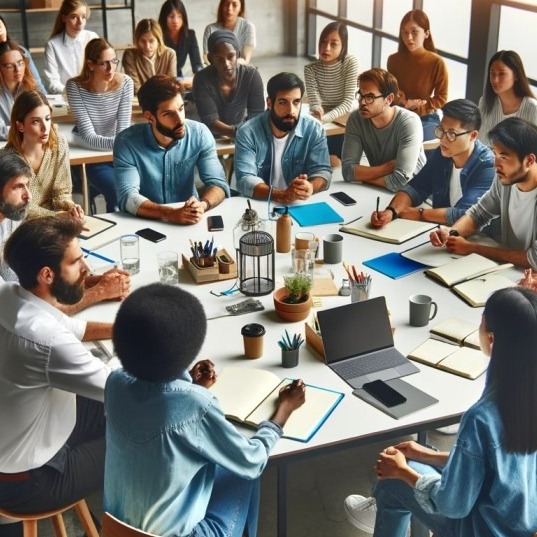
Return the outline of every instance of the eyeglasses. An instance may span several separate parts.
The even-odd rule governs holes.
[[[95,64],[96,65],[103,69],[108,69],[113,67],[117,67],[118,63],[119,65],[119,61],[117,58],[112,60],[100,61],[94,62]]]
[[[9,71],[21,70],[25,65],[25,64],[24,60],[20,60],[14,63],[10,63],[2,64],[2,67]]]
[[[375,96],[374,94],[369,93],[364,95],[360,93],[359,89],[355,94],[355,98],[359,101],[364,101],[365,104],[369,105],[373,103],[376,99],[385,97],[383,94]]]
[[[472,130],[470,130],[458,133],[453,130],[449,130],[445,131],[439,124],[434,131],[434,135],[439,139],[443,139],[444,135],[449,142],[454,142],[458,137],[472,132]]]

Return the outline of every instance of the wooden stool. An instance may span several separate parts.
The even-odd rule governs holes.
[[[57,537],[67,537],[65,525],[63,520],[62,513],[74,508],[87,537],[99,537],[99,533],[92,518],[85,499],[58,509],[42,513],[24,514],[15,514],[0,508],[0,515],[14,520],[23,522],[24,537],[37,537],[37,520],[52,519],[52,523]]]

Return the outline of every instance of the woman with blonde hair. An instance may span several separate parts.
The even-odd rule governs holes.
[[[8,143],[4,151],[11,151],[26,160],[30,166],[32,175],[29,187],[32,197],[28,210],[28,217],[57,215],[62,216],[68,216],[80,219],[84,216],[81,207],[75,204],[72,199],[72,185],[70,172],[68,144],[64,136],[58,132],[52,122],[52,109],[45,96],[36,90],[30,90],[22,93],[17,97],[13,106],[11,117],[11,126],[8,137]]]
[[[90,41],[86,47],[84,62],[80,75],[67,81],[66,88],[68,102],[75,119],[74,138],[73,143],[95,150],[112,151],[115,136],[130,125],[132,112],[133,86],[132,80],[127,74],[115,72],[119,61],[111,44],[102,37]],[[90,185],[105,196],[107,213],[116,211],[117,201],[113,164],[107,162],[86,165]]]
[[[135,47],[125,50],[122,61],[124,72],[133,79],[135,93],[137,93],[141,85],[152,76],[157,75],[167,75],[175,78],[177,75],[176,54],[174,50],[165,46],[161,27],[155,19],[141,19],[137,25],[134,34],[134,39]]]
[[[45,64],[44,73],[49,93],[58,94],[63,92],[67,80],[79,73],[82,67],[84,49],[90,40],[99,37],[96,33],[85,29],[86,23],[90,16],[90,9],[85,0],[63,0],[48,42],[45,48]]]
[[[0,140],[6,140],[8,134],[12,107],[17,96],[25,90],[36,89],[36,82],[29,68],[28,60],[24,55],[23,49],[15,42],[8,40],[0,43]]]
[[[537,101],[530,87],[521,58],[514,50],[502,50],[495,53],[491,58],[488,65],[488,76],[483,95],[479,101],[479,108],[482,118],[482,126],[479,132],[479,139],[484,143],[488,143],[488,132],[496,125],[505,119],[512,116],[519,117],[537,126]]]
[[[399,44],[398,51],[388,57],[387,70],[395,76],[400,88],[398,104],[419,115],[423,126],[424,140],[431,140],[435,138],[434,131],[440,120],[437,110],[441,108],[447,102],[448,94],[448,72],[444,61],[436,52],[427,15],[419,8],[406,13],[400,24]]]

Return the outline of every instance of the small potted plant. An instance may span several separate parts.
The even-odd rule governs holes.
[[[312,302],[310,293],[312,286],[312,281],[309,275],[302,273],[298,273],[284,277],[285,287],[278,289],[273,295],[274,304],[277,315],[283,320],[291,322],[297,322],[305,319],[309,314]]]

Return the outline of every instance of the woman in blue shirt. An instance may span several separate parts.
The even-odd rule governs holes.
[[[373,493],[376,500],[376,522],[374,515],[375,503],[357,495],[347,498],[345,505],[349,520],[356,526],[372,533],[377,537],[405,537],[411,514],[439,537],[484,537],[495,536],[528,537],[537,531],[537,365],[537,293],[528,289],[513,287],[494,292],[486,303],[480,328],[481,351],[490,356],[486,387],[482,396],[463,416],[456,441],[450,453],[437,452],[414,442],[402,442],[381,452],[375,467],[378,480]]]

